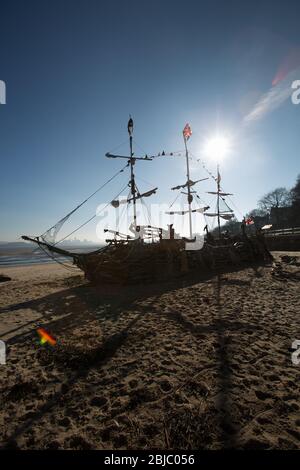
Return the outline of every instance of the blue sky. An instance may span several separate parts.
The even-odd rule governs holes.
[[[183,149],[182,130],[187,121],[194,131],[188,145],[193,155],[201,156],[204,142],[217,131],[231,136],[232,150],[221,165],[223,188],[233,193],[238,217],[255,207],[260,196],[278,186],[292,187],[299,172],[300,106],[293,105],[290,99],[257,120],[245,124],[245,119],[262,95],[269,91],[276,76],[285,75],[299,66],[299,2],[253,1],[141,1],[28,1],[1,3],[0,56],[0,79],[5,81],[7,89],[7,103],[0,106],[0,157],[1,161],[0,210],[0,240],[15,240],[22,234],[38,235],[46,230],[118,170],[123,161],[106,160],[104,154],[124,142],[118,151],[128,152],[126,127],[129,113],[134,117],[136,154]],[[169,188],[185,181],[184,159],[170,157],[149,163],[142,163],[136,167],[141,190],[149,190],[152,184],[160,188],[152,203],[169,203],[175,198]],[[95,213],[97,205],[109,201],[126,183],[128,175],[123,175],[82,208],[66,228],[67,232]],[[96,239],[96,220],[75,235],[79,238]],[[201,166],[192,162],[192,178],[197,179],[207,176]],[[204,192],[212,189],[211,180],[197,187],[207,200]],[[206,165],[215,172],[215,162],[208,160]]]

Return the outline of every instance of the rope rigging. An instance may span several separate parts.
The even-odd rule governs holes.
[[[209,171],[206,167],[205,163],[202,159],[197,157],[190,152],[191,154],[197,162],[200,162],[203,168],[210,177],[215,181],[216,181],[216,177],[214,176],[212,172]],[[229,195],[227,196],[226,196],[230,202],[231,203],[242,218],[244,217],[243,215],[232,199],[231,199]],[[220,184],[220,188],[223,192],[224,191],[222,186]]]
[[[61,239],[52,246],[54,246],[60,243],[67,238],[75,233],[90,222],[92,220],[96,217],[108,207],[111,203],[112,202],[108,202],[102,209],[95,214],[82,224],[67,235]],[[122,190],[116,195],[114,199],[117,199],[126,188],[127,187],[127,183],[126,186],[122,188]]]
[[[65,237],[57,242],[54,241],[56,237],[63,224],[67,221],[72,214],[73,214],[89,200],[97,193],[113,180],[128,167],[128,163],[120,170],[119,170],[110,178],[98,188],[83,201],[65,216],[49,229],[39,236],[48,243],[50,242],[54,246],[62,241],[68,237]],[[69,236],[77,231],[76,229],[67,236]],[[88,221],[87,222],[78,228],[78,229],[85,225]],[[93,216],[89,221],[95,217]]]
[[[72,272],[77,271],[78,273],[78,269],[76,266],[68,265],[57,259],[57,257],[56,257],[47,251],[43,246],[39,245],[39,247],[48,257],[52,259],[56,262],[61,265],[66,269]]]

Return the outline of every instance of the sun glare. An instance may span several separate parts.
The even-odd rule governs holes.
[[[230,141],[227,137],[223,136],[216,136],[207,140],[207,141],[204,146],[204,152],[206,156],[215,160],[218,161],[222,160],[228,153],[230,150]]]

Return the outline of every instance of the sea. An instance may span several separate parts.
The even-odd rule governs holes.
[[[6,246],[4,247],[0,245],[0,267],[9,267],[30,265],[52,263],[58,262],[63,263],[72,263],[72,258],[67,257],[54,254],[51,257],[42,250],[33,246],[27,247],[12,247]],[[77,246],[68,247],[64,246],[63,249],[69,250],[76,253],[84,253],[88,252],[93,251],[102,247],[98,245],[96,246],[89,245],[89,246]]]

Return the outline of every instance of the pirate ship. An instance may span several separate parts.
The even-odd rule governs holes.
[[[232,194],[223,191],[220,184],[221,178],[218,166],[216,177],[209,173],[216,184],[216,190],[208,193],[216,197],[216,212],[210,212],[208,205],[195,208],[193,202],[201,199],[194,186],[207,179],[191,180],[190,175],[190,159],[188,147],[188,141],[192,134],[189,123],[183,129],[184,152],[177,155],[185,157],[186,167],[186,182],[170,188],[174,191],[179,191],[187,199],[187,209],[180,211],[169,211],[165,213],[170,216],[179,215],[183,217],[188,216],[189,237],[179,236],[170,222],[167,228],[140,224],[137,218],[137,203],[155,194],[158,188],[153,188],[145,192],[140,192],[136,183],[135,168],[137,163],[149,163],[155,158],[167,155],[164,151],[157,155],[138,157],[133,151],[133,121],[131,116],[127,126],[129,138],[129,156],[106,153],[106,158],[126,160],[126,165],[99,188],[47,231],[39,236],[22,236],[23,239],[34,243],[55,260],[55,254],[71,258],[74,264],[84,272],[87,279],[94,283],[123,284],[133,284],[166,280],[171,278],[185,276],[189,273],[201,273],[260,260],[265,260],[271,257],[265,245],[263,236],[257,234],[251,237],[246,234],[245,219],[241,226],[241,234],[233,236],[221,232],[221,219],[228,220],[234,218],[234,213],[227,203],[225,198]],[[132,207],[132,219],[127,234],[107,227],[104,231],[111,237],[106,239],[106,246],[87,253],[78,253],[67,250],[59,245],[67,236],[57,242],[56,237],[63,224],[85,203],[118,175],[129,169],[129,196],[124,200],[118,199],[123,190],[109,203],[116,209],[123,203]],[[195,214],[200,216],[217,218],[219,232],[215,236],[205,227],[205,235],[200,237],[193,234],[192,217]],[[72,234],[95,217],[95,215],[68,235]],[[174,156],[174,152],[168,155]]]

